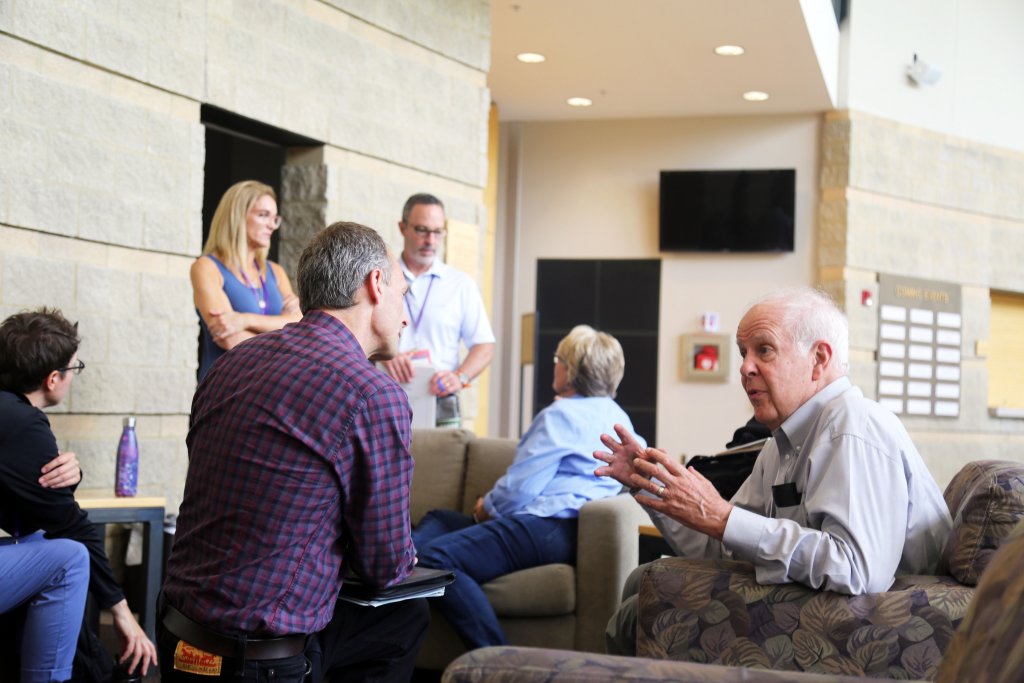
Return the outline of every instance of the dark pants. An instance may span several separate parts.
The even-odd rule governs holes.
[[[179,639],[168,631],[162,623],[158,624],[158,650],[162,682],[208,683],[219,680],[252,683],[304,683],[308,681],[319,683],[329,672],[333,683],[362,682],[400,682],[409,680],[429,622],[429,610],[424,599],[404,601],[378,607],[363,607],[340,601],[336,605],[334,616],[325,629],[311,637],[304,653],[284,659],[254,661],[223,658],[220,677],[174,671],[174,655]]]
[[[447,587],[443,597],[432,598],[433,604],[446,618],[469,649],[508,644],[497,616],[480,586],[498,577],[520,570],[545,564],[560,563],[576,565],[578,519],[543,518],[532,515],[514,515],[475,524],[471,517],[451,510],[433,510],[426,514],[412,534],[421,566],[452,570],[456,577],[455,582]]]

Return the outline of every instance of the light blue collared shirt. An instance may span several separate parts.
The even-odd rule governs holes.
[[[934,574],[952,522],[941,492],[898,418],[865,396],[844,377],[830,384],[798,408],[776,431],[759,456],[752,473],[732,499],[733,508],[724,531],[723,544],[733,557],[754,563],[759,584],[793,582],[853,595],[888,590],[897,573]],[[659,515],[654,520],[678,553],[694,557],[723,555],[722,544]],[[797,504],[781,508],[774,500],[772,486],[793,483],[801,499]]]
[[[602,464],[593,458],[593,451],[606,450],[600,440],[602,433],[614,434],[613,425],[620,424],[633,431],[629,417],[614,400],[608,397],[588,397],[574,396],[556,401],[539,413],[517,446],[515,458],[507,471],[484,498],[484,506],[490,516],[495,518],[518,514],[529,514],[542,517],[569,518],[577,517],[579,508],[588,501],[617,494],[622,486],[612,478],[595,476],[594,470]]]

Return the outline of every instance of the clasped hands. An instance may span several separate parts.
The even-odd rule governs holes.
[[[645,448],[622,425],[615,425],[616,438],[606,434],[601,434],[601,441],[610,451],[594,451],[593,456],[606,464],[595,469],[595,475],[611,477],[629,488],[638,503],[668,516],[686,526],[721,540],[733,505],[720,496],[713,484],[693,468],[687,468],[663,451],[652,447]]]

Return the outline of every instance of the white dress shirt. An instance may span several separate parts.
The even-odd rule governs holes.
[[[400,258],[401,268],[410,288],[405,300],[406,313],[409,317],[409,325],[400,338],[400,352],[429,349],[432,364],[435,368],[453,371],[460,366],[460,341],[469,349],[477,344],[494,342],[495,338],[476,284],[468,275],[435,259],[430,269],[415,278]]]

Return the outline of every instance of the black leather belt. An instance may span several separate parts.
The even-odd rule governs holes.
[[[170,605],[164,604],[163,624],[173,635],[193,646],[208,652],[230,658],[242,658],[242,650],[238,638],[212,630],[195,622]],[[246,638],[244,646],[244,659],[249,660],[258,660],[281,659],[295,656],[304,652],[307,636],[297,634],[272,638]]]

